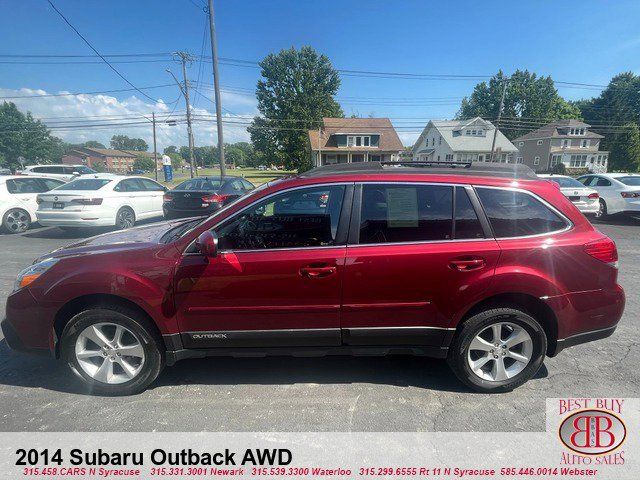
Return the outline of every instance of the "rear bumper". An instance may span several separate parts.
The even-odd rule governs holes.
[[[208,216],[214,213],[219,210],[222,206],[221,204],[213,203],[209,207],[205,208],[187,209],[183,209],[177,208],[169,204],[163,204],[163,212],[165,217],[182,218],[204,216]]]
[[[89,227],[110,226],[115,225],[115,218],[107,217],[101,215],[97,212],[93,212],[89,210],[85,212],[63,212],[37,211],[36,216],[39,224],[45,226],[83,227]]]
[[[580,212],[586,215],[591,214],[596,214],[599,210],[599,201],[598,203],[597,201],[590,204],[580,203],[574,203],[574,204],[578,209]]]

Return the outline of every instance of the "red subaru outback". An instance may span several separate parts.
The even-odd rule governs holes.
[[[552,182],[538,179],[527,167],[480,164],[457,168],[418,164],[369,163],[328,166],[263,186],[206,219],[163,223],[97,236],[45,255],[18,275],[14,292],[9,296],[2,328],[10,347],[40,351],[62,359],[93,392],[128,395],[149,386],[165,366],[187,357],[348,354],[359,355],[412,354],[446,358],[457,376],[472,389],[488,392],[512,390],[534,376],[546,356],[554,356],[566,347],[611,336],[624,310],[624,292],[617,282],[617,251],[614,242],[596,230]]]

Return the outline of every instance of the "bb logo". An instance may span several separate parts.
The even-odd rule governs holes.
[[[566,447],[575,452],[584,455],[602,455],[612,451],[619,447],[626,440],[626,427],[624,423],[618,416],[607,410],[591,409],[575,412],[564,419],[559,428],[559,435],[562,442]]]

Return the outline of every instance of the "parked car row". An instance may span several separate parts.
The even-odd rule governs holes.
[[[35,221],[44,226],[55,226],[65,229],[114,226],[119,229],[131,228],[140,220],[163,217],[167,219],[209,215],[255,188],[253,184],[242,178],[233,176],[217,177],[201,177],[185,181],[172,190],[148,178],[140,176],[125,176],[110,174],[84,173],[67,183],[62,179],[38,176],[32,173],[26,175],[0,177],[0,216],[4,230],[10,233],[24,233]]]

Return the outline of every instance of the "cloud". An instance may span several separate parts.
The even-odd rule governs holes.
[[[153,141],[151,124],[146,122],[140,115],[150,116],[153,111],[159,119],[164,119],[173,111],[172,118],[178,121],[177,125],[171,126],[161,121],[157,122],[157,142],[159,151],[170,145],[187,145],[184,99],[159,99],[157,103],[146,102],[134,95],[119,99],[113,96],[102,94],[84,95],[8,99],[24,112],[30,111],[34,118],[40,119],[52,129],[52,134],[70,143],[80,143],[90,140],[97,140],[107,146],[112,135],[122,134],[142,138],[151,146]],[[193,115],[204,115],[209,118],[193,122],[194,137],[196,146],[217,144],[216,124],[211,117],[215,115],[215,109],[212,103],[207,101],[198,95],[193,95],[192,102],[198,106],[192,109]],[[223,91],[222,98],[226,112],[223,117],[232,117],[236,114],[242,115],[241,122],[257,113],[255,97]],[[0,88],[0,97],[44,95],[71,93],[66,91],[51,92],[41,89],[22,88],[18,89]],[[244,125],[224,124],[225,143],[249,140],[249,135]],[[103,125],[107,123],[142,123],[139,125]],[[60,127],[73,124],[74,128],[65,129]],[[86,127],[87,122],[101,126]]]

